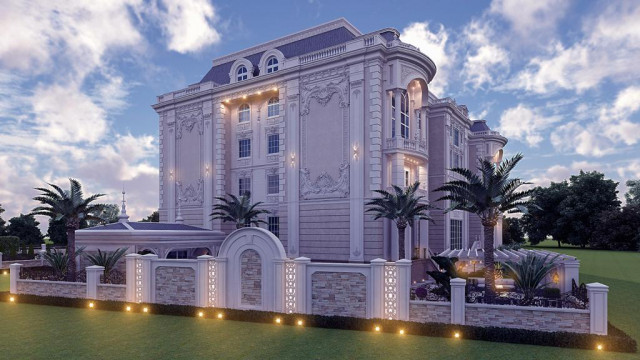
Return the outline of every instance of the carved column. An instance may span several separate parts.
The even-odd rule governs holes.
[[[226,195],[226,183],[225,185],[226,177],[225,161],[226,151],[226,126],[225,115],[227,110],[225,105],[218,98],[213,105],[213,146],[214,150],[213,163],[213,181],[216,181],[213,185],[214,190],[213,197],[222,197]],[[216,220],[212,222],[212,227],[219,229],[221,228],[221,220]]]
[[[395,109],[394,116],[396,120],[395,123],[395,137],[397,138],[401,138],[401,96],[402,90],[400,89],[395,89],[393,90],[393,94],[395,101]]]
[[[350,246],[349,261],[358,262],[364,261],[364,199],[365,195],[364,182],[364,91],[363,67],[362,64],[351,66],[350,101],[350,141],[351,145],[350,188]]]
[[[176,149],[176,118],[175,110],[167,110],[166,123],[168,130],[168,142],[167,146],[168,148],[165,153],[166,157],[165,160],[167,165],[168,175],[168,180],[166,184],[168,205],[167,209],[168,213],[168,222],[174,222],[176,217]]]
[[[369,152],[368,156],[369,162],[369,191],[382,189],[383,181],[382,161],[383,131],[383,119],[387,118],[382,113],[383,109],[382,104],[384,94],[382,90],[382,66],[380,61],[372,61],[368,63],[369,82],[365,96],[368,95],[369,103],[369,110],[367,116],[369,123]]]
[[[204,146],[203,167],[202,171],[204,174],[203,209],[203,228],[212,229],[212,224],[211,217],[209,216],[212,211],[213,191],[213,122],[213,105],[217,100],[216,98],[212,101],[205,101],[203,104],[204,130],[203,136]]]
[[[299,204],[300,194],[299,190],[300,162],[300,120],[299,97],[298,80],[292,80],[287,85],[287,93],[286,126],[287,130],[286,139],[286,146],[285,161],[287,170],[286,175],[287,220],[287,252],[290,257],[299,257],[299,223],[300,219],[299,212]]]

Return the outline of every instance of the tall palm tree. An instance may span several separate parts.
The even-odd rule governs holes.
[[[257,226],[260,223],[266,223],[265,221],[258,219],[258,216],[262,214],[269,214],[270,211],[263,209],[258,209],[256,208],[264,203],[258,202],[254,204],[250,204],[250,192],[246,192],[239,198],[232,194],[227,194],[227,197],[217,197],[215,198],[221,202],[213,207],[213,212],[209,215],[214,219],[220,219],[224,222],[234,222],[237,230],[243,227],[250,227],[252,224]]]
[[[55,184],[47,183],[53,190],[46,188],[34,188],[42,193],[32,199],[38,201],[43,205],[37,207],[32,210],[32,215],[44,215],[49,217],[54,220],[65,220],[67,236],[67,250],[69,262],[67,277],[68,281],[75,281],[76,273],[76,262],[75,231],[79,228],[82,221],[91,220],[103,221],[96,214],[103,210],[104,205],[93,203],[100,197],[104,196],[104,194],[95,194],[85,198],[83,194],[81,184],[76,180],[70,178],[70,190],[64,190]]]
[[[513,157],[498,164],[486,159],[481,159],[477,174],[469,169],[463,168],[454,168],[449,170],[459,175],[464,179],[449,181],[433,191],[444,191],[449,193],[437,200],[450,200],[450,205],[445,211],[461,210],[476,214],[480,218],[484,233],[484,265],[485,287],[485,298],[488,302],[492,302],[495,296],[494,286],[495,282],[494,241],[494,229],[502,214],[520,212],[527,213],[528,207],[532,206],[530,196],[533,190],[517,191],[519,187],[528,183],[516,178],[510,178],[510,173],[523,157],[520,153]]]
[[[427,215],[427,211],[432,208],[429,204],[421,203],[424,196],[417,196],[416,192],[420,184],[419,182],[415,182],[414,184],[403,189],[393,184],[393,193],[383,190],[373,190],[382,196],[372,199],[364,205],[370,206],[365,212],[373,213],[375,220],[382,218],[386,218],[391,220],[396,224],[398,232],[398,241],[399,259],[405,259],[405,230],[407,226],[413,226],[416,219],[423,220],[433,220]]]

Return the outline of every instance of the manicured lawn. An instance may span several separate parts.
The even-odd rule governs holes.
[[[545,359],[639,359],[639,354],[620,354],[536,346],[493,343],[487,342],[351,331],[292,327],[218,320],[66,308],[20,304],[0,303],[0,353],[2,358],[55,359],[173,359],[210,358],[249,359],[292,358],[324,359],[329,358],[352,359],[358,358],[379,359],[405,358],[412,359]],[[587,282],[598,281],[611,286],[610,299],[610,320],[637,339],[640,338],[640,315],[635,306],[636,297],[640,294],[640,280],[629,280],[640,273],[640,254],[594,251],[574,249],[561,251],[577,256],[582,260],[581,272],[582,280]],[[0,291],[8,288],[8,276],[0,276]]]

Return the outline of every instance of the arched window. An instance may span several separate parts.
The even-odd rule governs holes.
[[[395,100],[395,96],[392,96],[391,101],[391,118],[392,122],[391,127],[392,127],[391,132],[391,137],[395,137],[396,133],[396,128],[395,130],[396,124],[395,111],[396,107]]]
[[[237,81],[239,81],[246,80],[248,77],[248,73],[247,68],[243,65],[237,68]]]
[[[407,139],[410,137],[409,134],[409,100],[406,91],[401,94],[401,120],[400,118],[401,126],[401,137]]]
[[[279,63],[277,58],[274,55],[267,60],[267,73],[272,73],[276,71],[278,71],[279,66],[278,68]]]
[[[238,109],[238,118],[240,123],[246,122],[250,121],[250,108],[248,104],[242,104]]]
[[[279,114],[279,98],[277,97],[272,97],[268,102],[268,117],[272,117],[280,115]]]

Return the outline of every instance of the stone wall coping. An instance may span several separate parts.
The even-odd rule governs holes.
[[[99,287],[103,287],[120,288],[126,288],[126,284],[101,284],[103,283],[96,285]]]
[[[16,281],[21,282],[34,283],[49,284],[70,285],[86,286],[86,283],[82,282],[77,282],[57,281],[39,280],[23,279],[19,279]]]
[[[410,300],[409,302],[410,304],[421,305],[428,305],[445,306],[449,307],[451,306],[451,302],[437,301],[430,301],[414,300]]]
[[[466,306],[473,308],[498,309],[509,310],[532,311],[554,312],[575,313],[589,314],[591,310],[587,309],[582,309],[560,308],[542,307],[528,306],[506,305],[484,304],[471,304],[467,303]]]
[[[370,264],[347,263],[326,263],[314,262],[309,264],[310,265],[314,267],[329,268],[342,268],[346,267],[351,268],[370,268]]]

